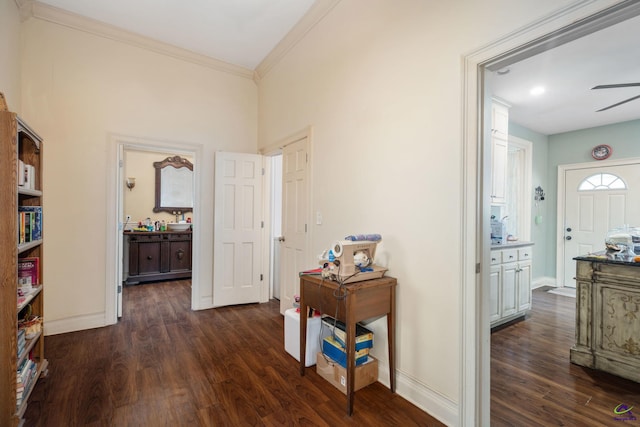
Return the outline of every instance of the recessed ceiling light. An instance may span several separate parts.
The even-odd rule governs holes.
[[[541,95],[545,92],[545,88],[542,86],[535,86],[537,87],[533,87],[530,91],[530,94],[533,96],[537,96]]]

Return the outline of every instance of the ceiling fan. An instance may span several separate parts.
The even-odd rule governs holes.
[[[620,84],[597,85],[591,88],[592,90],[599,89],[624,88],[627,87],[640,87],[640,83],[622,83]],[[604,108],[598,110],[595,112],[601,112],[640,98],[640,95],[635,96],[608,106]]]

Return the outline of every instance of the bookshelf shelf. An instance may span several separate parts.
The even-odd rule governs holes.
[[[38,296],[43,287],[44,286],[40,285],[35,287],[34,287],[32,291],[27,295],[25,295],[25,300],[20,302],[17,306],[17,308],[18,312],[22,311],[22,309],[26,307],[32,300]]]
[[[42,184],[42,139],[14,113],[0,110],[0,219],[0,272],[0,340],[3,344],[0,348],[0,425],[15,427],[22,425],[29,397],[39,379],[47,374],[48,364],[44,351],[44,325],[36,326],[32,338],[26,339],[26,330],[20,330],[19,320],[31,320],[33,315],[43,320],[44,294],[42,269],[44,258],[42,231],[42,207],[44,194]],[[18,286],[24,288],[30,284],[34,288],[25,295],[19,297]]]
[[[38,190],[30,189],[19,187],[18,188],[18,194],[21,195],[35,197],[42,197],[42,191]]]
[[[30,242],[21,244],[18,245],[18,254],[20,254],[29,250],[37,247],[41,245],[43,242],[42,240],[38,240]]]

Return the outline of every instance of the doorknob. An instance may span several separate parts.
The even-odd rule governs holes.
[[[570,240],[573,238],[570,236],[566,236],[565,238],[566,240]]]
[[[571,232],[573,230],[569,227],[567,228],[566,229],[567,232]]]
[[[285,237],[284,236],[280,236],[279,238],[278,236],[278,240],[279,242],[283,242],[285,241]]]

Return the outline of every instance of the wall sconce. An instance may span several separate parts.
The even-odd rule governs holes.
[[[543,222],[543,218],[540,212],[539,203],[545,200],[545,194],[543,189],[539,186],[535,188],[535,193],[534,197],[536,209],[536,215],[534,219],[535,223],[539,225]]]
[[[126,180],[126,185],[129,189],[131,191],[135,186],[135,177],[128,177]]]

